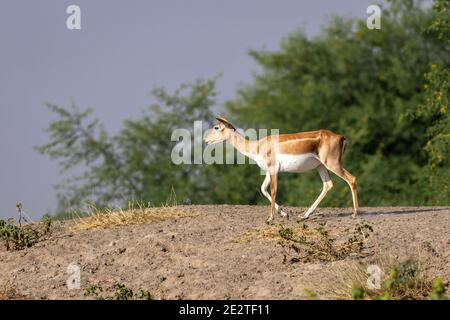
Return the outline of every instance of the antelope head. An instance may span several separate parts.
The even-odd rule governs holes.
[[[209,131],[205,137],[204,140],[206,144],[213,144],[228,140],[231,137],[232,133],[236,131],[235,127],[226,119],[222,117],[218,117],[216,118],[218,122]]]

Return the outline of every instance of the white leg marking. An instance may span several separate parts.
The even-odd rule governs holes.
[[[261,191],[266,198],[272,203],[272,200],[270,195],[267,190],[268,185],[269,187],[270,179],[270,174],[268,173],[267,172],[264,180],[261,186]],[[287,216],[287,213],[283,211],[281,207],[276,203],[275,204],[275,208],[280,215],[284,217]]]
[[[333,184],[330,178],[327,169],[322,165],[318,167],[318,171],[323,182],[323,188],[320,194],[313,204],[311,206],[304,215],[304,218],[308,218],[308,217],[317,207],[323,199],[327,193],[333,186]]]

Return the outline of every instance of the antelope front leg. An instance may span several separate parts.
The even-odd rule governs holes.
[[[267,220],[267,223],[271,223],[273,221],[274,213],[276,210],[275,205],[276,201],[277,185],[277,174],[271,174],[270,176],[270,180],[271,198],[271,203],[269,217]]]
[[[267,172],[264,180],[261,186],[261,191],[264,196],[268,199],[270,203],[272,203],[272,199],[270,194],[267,192],[267,188],[269,185],[271,179],[270,178],[270,173]],[[289,217],[288,213],[283,210],[281,206],[279,206],[275,201],[275,208],[278,213],[283,217],[285,217],[289,218]]]

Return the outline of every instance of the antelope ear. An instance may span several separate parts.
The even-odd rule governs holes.
[[[216,117],[216,118],[219,122],[223,124],[228,128],[230,128],[234,130],[235,132],[236,130],[236,129],[228,120],[223,117],[219,116],[220,117]]]

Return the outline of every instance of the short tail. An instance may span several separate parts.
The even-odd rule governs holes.
[[[342,143],[341,155],[343,155],[346,149],[346,147],[348,143],[347,139],[344,137],[343,136]]]
[[[348,143],[347,139],[346,138],[342,136],[341,141],[341,151],[339,157],[339,162],[341,163],[342,159],[342,155],[343,156],[346,149],[346,147]]]

